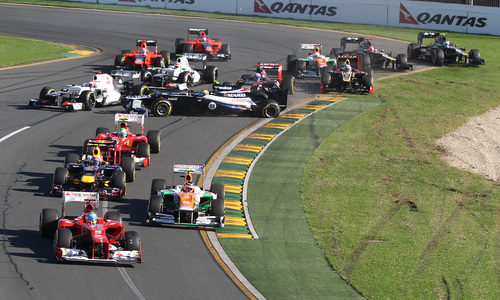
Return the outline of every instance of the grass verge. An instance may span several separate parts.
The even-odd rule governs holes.
[[[376,96],[389,101],[359,116],[327,138],[308,163],[302,184],[303,199],[307,218],[318,243],[335,269],[366,296],[377,299],[400,299],[431,298],[500,299],[500,294],[500,217],[500,184],[449,166],[439,158],[439,150],[435,145],[436,140],[466,122],[468,118],[481,114],[500,104],[498,83],[500,60],[494,49],[500,48],[500,39],[496,37],[462,36],[481,50],[487,64],[479,67],[452,66],[378,82]]]
[[[61,58],[61,54],[70,51],[70,47],[64,45],[30,39],[10,37],[6,36],[0,36],[0,68],[8,66],[18,65],[49,60],[59,58]]]
[[[267,149],[257,163],[250,178],[248,197],[251,218],[259,233],[260,240],[234,239],[221,239],[220,242],[237,266],[260,292],[270,299],[325,299],[334,295],[341,298],[360,298],[359,294],[348,285],[336,274],[332,271],[322,252],[317,246],[304,215],[300,192],[303,170],[307,161],[324,139],[344,123],[362,112],[379,104],[380,99],[360,97],[335,104],[309,117],[287,131]]]

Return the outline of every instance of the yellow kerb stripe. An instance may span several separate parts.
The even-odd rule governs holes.
[[[68,52],[71,53],[83,55],[89,55],[94,53],[94,51],[84,50],[73,50]]]
[[[322,108],[328,105],[310,105],[308,104],[303,106],[300,108],[306,109],[310,109],[317,110]]]
[[[242,191],[242,186],[238,185],[226,184],[224,184],[225,190],[227,192],[237,193],[241,193]]]
[[[283,123],[269,123],[263,126],[264,127],[269,128],[284,129],[288,128],[291,124]]]
[[[217,238],[242,238],[251,239],[253,238],[251,234],[232,233],[231,233],[217,233]]]
[[[292,113],[288,113],[280,116],[281,118],[285,118],[300,119],[308,115],[306,114]]]
[[[230,225],[245,226],[247,225],[246,220],[245,218],[235,217],[226,216],[224,220],[225,225]]]
[[[222,177],[228,177],[242,179],[245,177],[246,173],[245,171],[240,171],[226,170],[222,170],[220,169],[216,171],[215,176]]]
[[[235,200],[224,200],[224,207],[230,209],[237,210],[241,210],[243,209],[243,205],[241,201]]]
[[[245,151],[256,152],[260,152],[262,150],[263,146],[250,145],[240,144],[241,145],[237,145],[233,150]]]
[[[253,161],[254,160],[250,158],[234,157],[227,157],[222,161],[226,163],[231,163],[245,165],[250,165]]]
[[[326,96],[324,97],[318,98],[318,100],[323,101],[333,101],[331,102],[339,101],[345,99],[344,97],[336,97],[330,96]]]
[[[270,140],[274,138],[277,135],[275,134],[266,134],[258,133],[255,133],[251,134],[246,138],[255,139]]]

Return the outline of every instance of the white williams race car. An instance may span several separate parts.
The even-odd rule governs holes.
[[[70,110],[91,110],[97,106],[104,106],[120,104],[120,101],[124,87],[120,81],[116,81],[111,75],[98,72],[94,72],[92,80],[81,85],[68,85],[64,88],[58,91],[50,87],[44,87],[41,91],[38,99],[31,99],[28,106],[37,107]]]

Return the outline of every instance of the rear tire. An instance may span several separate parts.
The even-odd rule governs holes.
[[[162,211],[163,198],[159,195],[151,195],[149,202],[148,211],[148,212],[153,213],[161,213]]]
[[[165,179],[154,179],[152,180],[151,189],[151,195],[157,195],[158,192],[167,188],[167,183]]]
[[[418,48],[421,46],[417,43],[409,43],[407,49],[407,58],[412,59],[417,59],[418,57]]]
[[[184,48],[185,39],[183,38],[176,38],[175,43],[175,48],[176,54],[181,54]]]
[[[126,181],[129,182],[133,182],[135,179],[135,172],[136,172],[134,159],[133,158],[129,156],[126,156],[121,158],[121,166],[123,170],[126,175]]]
[[[150,156],[150,145],[147,143],[139,143],[138,146],[137,153],[137,157],[144,158],[149,158]]]
[[[191,44],[185,43],[184,46],[183,52],[186,53],[192,53],[193,51],[193,44]]]
[[[39,226],[39,231],[41,236],[47,238],[51,237],[55,232],[57,230],[59,217],[58,216],[58,212],[56,209],[46,208],[42,210],[40,215]]]
[[[156,67],[161,68],[165,68],[165,59],[162,57],[157,57],[155,58],[154,58],[153,62],[153,66]]]
[[[164,60],[165,66],[166,66],[170,65],[171,61],[170,60],[170,52],[165,50],[161,51],[160,52],[160,53],[162,56]]]
[[[134,250],[141,250],[141,242],[139,236],[139,234],[135,231],[129,231],[125,232],[125,250],[131,251]]]
[[[323,67],[320,72],[320,79],[321,85],[323,85],[325,87],[329,85],[331,81],[331,75],[328,69],[329,68]]]
[[[480,56],[480,53],[478,49],[471,49],[469,52],[469,64],[482,64],[482,60]]]
[[[273,100],[269,100],[262,108],[261,113],[263,117],[270,118],[274,118],[278,117],[280,113],[280,109],[278,104],[277,102]]]
[[[57,167],[54,174],[53,179],[53,184],[56,185],[63,185],[66,183],[68,176],[68,170],[64,167]]]
[[[116,55],[114,60],[114,64],[115,68],[119,69],[120,68],[123,66],[124,66],[124,57],[121,55]]]
[[[286,67],[286,68],[288,72],[294,75],[296,75],[297,59],[296,55],[292,54],[291,54],[287,56]]]
[[[288,94],[294,94],[295,92],[295,77],[293,74],[293,73],[288,72],[284,75],[283,82],[283,88],[288,90]]]
[[[407,55],[405,54],[398,54],[396,57],[396,65],[398,70],[405,70],[409,68],[408,65]]]
[[[211,214],[217,217],[222,217],[225,215],[224,206],[224,199],[213,199],[211,205]]]
[[[214,83],[218,78],[218,68],[214,66],[207,66],[207,67],[204,72],[204,79],[206,82],[207,83]]]
[[[155,100],[152,106],[151,110],[153,115],[157,117],[165,117],[170,115],[172,111],[172,107],[171,103],[167,100],[161,99],[157,100]]]
[[[369,54],[365,53],[363,53],[361,57],[361,69],[364,70],[369,70],[367,69],[371,67],[371,58]]]
[[[65,158],[64,165],[65,166],[66,166],[71,163],[76,163],[80,160],[81,156],[79,154],[75,153],[68,153]]]
[[[70,229],[66,228],[58,228],[56,232],[55,239],[55,243],[56,247],[61,248],[72,248],[72,233]]]
[[[225,199],[225,189],[224,184],[218,183],[214,183],[211,185],[210,192],[217,194],[217,199]]]
[[[147,132],[147,137],[150,148],[151,153],[159,153],[161,149],[161,139],[159,131],[155,130],[151,130]]]
[[[98,127],[96,130],[95,135],[96,137],[101,134],[106,133],[110,132],[109,131],[109,129],[104,127]]]

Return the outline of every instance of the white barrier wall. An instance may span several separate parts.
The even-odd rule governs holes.
[[[394,0],[245,0],[78,0],[82,2],[105,4],[144,6],[155,8],[225,13],[229,14],[246,15],[319,21],[387,25],[401,27],[420,28],[424,30],[435,30],[500,35],[500,8],[438,3],[430,2]]]

